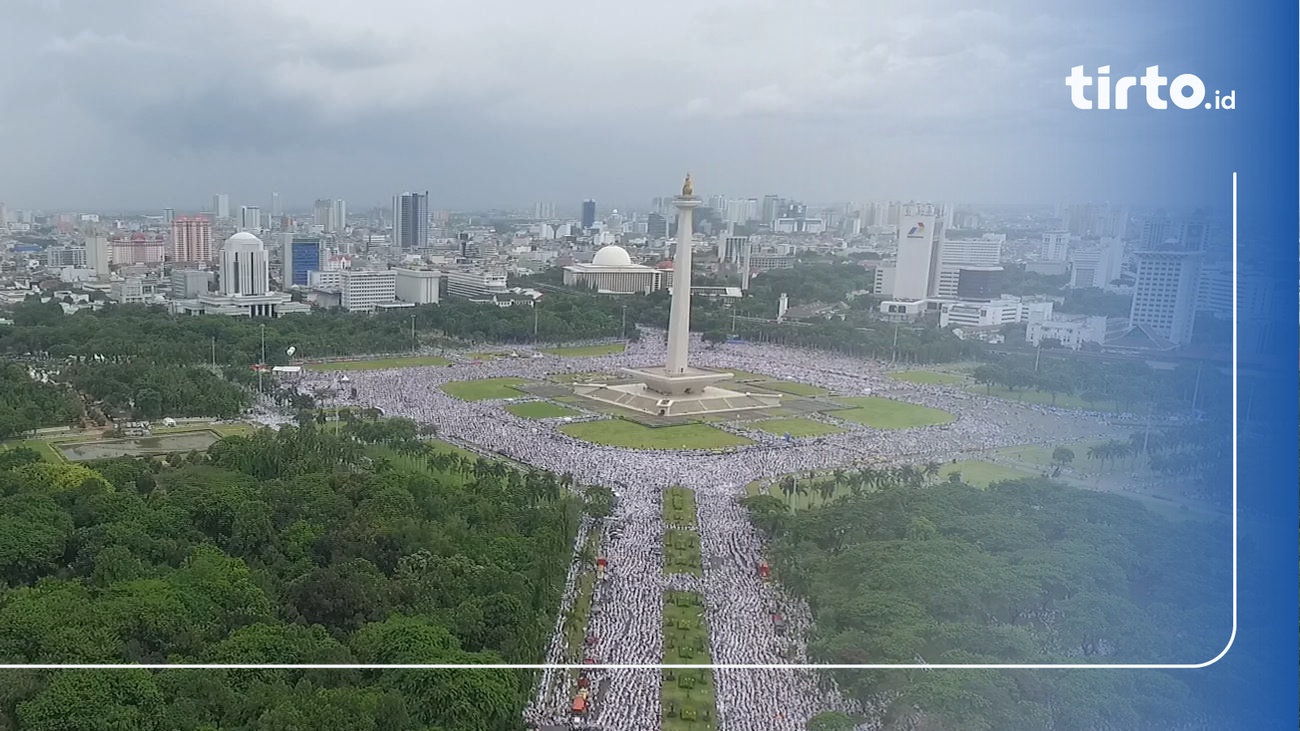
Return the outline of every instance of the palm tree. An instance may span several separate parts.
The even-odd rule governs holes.
[[[825,481],[817,485],[817,491],[822,500],[823,505],[830,501],[830,499],[835,495],[839,482],[829,482]]]
[[[938,462],[931,460],[926,462],[922,469],[922,474],[927,480],[937,478],[940,472],[941,466]]]
[[[780,480],[779,488],[785,496],[787,503],[790,503],[793,496],[796,491],[796,483],[793,476],[787,475]]]

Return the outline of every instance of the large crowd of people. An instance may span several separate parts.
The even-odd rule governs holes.
[[[740,502],[747,484],[763,478],[863,464],[944,461],[998,447],[1037,442],[1071,443],[1109,433],[1101,415],[1014,404],[949,387],[915,384],[889,379],[887,365],[816,352],[760,345],[694,346],[692,364],[719,369],[732,368],[819,386],[842,396],[877,395],[941,409],[956,416],[949,424],[887,431],[841,422],[844,433],[797,440],[745,431],[755,444],[728,450],[642,450],[596,445],[567,436],[551,421],[520,418],[505,411],[499,400],[465,401],[447,395],[439,386],[447,382],[507,376],[541,380],[557,374],[600,372],[662,364],[665,354],[662,337],[649,333],[622,354],[592,358],[507,357],[436,367],[351,372],[345,388],[338,388],[339,405],[374,406],[388,414],[435,426],[441,437],[558,473],[571,473],[580,484],[608,485],[617,496],[614,515],[587,528],[599,530],[609,570],[595,590],[588,631],[587,659],[599,666],[660,663],[663,656],[663,601],[668,588],[691,588],[703,596],[712,662],[723,664],[779,664],[808,662],[804,640],[813,620],[807,606],[759,576],[762,542]],[[873,714],[844,700],[824,673],[790,670],[724,669],[714,672],[718,727],[732,731],[796,731],[817,713],[829,710]],[[653,669],[594,669],[590,672],[591,706],[582,722],[584,728],[653,731],[661,726],[660,671]],[[664,574],[663,492],[674,484],[692,489],[696,495],[703,579]],[[545,671],[526,719],[532,726],[569,728],[573,687],[571,673]],[[546,661],[558,664],[566,655],[561,618]],[[308,373],[304,388],[335,385],[338,373]],[[578,569],[576,562],[566,586],[565,607],[572,603]]]

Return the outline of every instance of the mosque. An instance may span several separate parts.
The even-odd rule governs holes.
[[[626,250],[618,245],[609,245],[598,250],[590,263],[579,263],[564,267],[563,284],[573,287],[587,287],[605,294],[646,294],[671,287],[672,268],[650,267],[634,263]]]

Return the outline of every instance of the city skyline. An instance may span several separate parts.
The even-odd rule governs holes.
[[[387,190],[426,189],[440,210],[529,204],[536,199],[638,201],[664,194],[651,181],[673,178],[688,166],[714,191],[798,191],[807,201],[881,198],[1013,201],[1073,199],[1120,199],[1161,204],[1184,199],[1167,185],[1190,178],[1183,148],[1160,136],[1150,114],[1099,125],[1070,106],[1062,78],[1080,53],[1105,54],[1118,69],[1138,66],[1147,56],[1124,48],[1147,20],[1131,10],[1098,25],[1095,13],[1030,5],[962,9],[825,2],[788,13],[774,2],[706,8],[672,0],[658,4],[658,13],[686,18],[685,31],[647,46],[630,11],[582,2],[544,8],[456,8],[457,25],[434,22],[450,10],[442,4],[386,2],[363,12],[345,3],[241,2],[199,10],[141,3],[20,5],[7,10],[15,41],[0,52],[0,94],[20,101],[0,125],[0,139],[13,141],[11,163],[0,174],[0,199],[20,208],[140,209],[206,199],[216,189],[271,211],[270,191],[309,202],[313,181],[337,178],[333,198],[382,201]],[[1135,168],[1127,144],[1096,146],[1099,139],[1129,139],[1145,148],[1145,164]],[[587,42],[566,43],[571,32]],[[390,22],[398,11],[410,22]]]

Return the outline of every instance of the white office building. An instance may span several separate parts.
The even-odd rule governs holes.
[[[106,280],[110,274],[110,249],[107,236],[101,233],[96,233],[86,237],[85,242],[85,266],[94,271],[94,276]]]
[[[241,230],[249,232],[260,232],[262,225],[262,216],[260,207],[256,206],[240,206],[240,226]]]
[[[964,302],[945,302],[940,307],[940,327],[983,328],[999,327],[1003,325],[1042,320],[1052,317],[1054,303],[1049,300],[1040,301],[1008,297],[987,302],[968,303]]]
[[[396,276],[395,285],[395,293],[397,300],[418,305],[429,304],[437,304],[440,300],[440,284],[442,276],[441,272],[430,270],[416,270],[399,268],[393,270]]]
[[[504,296],[509,293],[506,274],[502,272],[493,272],[483,270],[467,269],[443,272],[447,282],[446,292],[449,297],[459,297],[475,299],[488,298],[499,295]]]
[[[1111,319],[1104,316],[1072,315],[1055,314],[1053,317],[1028,322],[1026,333],[1026,342],[1037,346],[1045,340],[1055,340],[1064,348],[1078,350],[1086,343],[1104,344],[1108,336]]]
[[[1060,262],[1068,261],[1070,235],[1068,231],[1043,232],[1040,253],[1041,261]]]
[[[393,270],[345,270],[340,272],[340,306],[346,311],[371,312],[380,306],[393,304],[397,299],[397,272]]]
[[[921,300],[930,296],[937,254],[935,233],[936,221],[933,215],[910,216],[900,220],[898,231],[898,247],[892,296],[900,300]]]
[[[1200,280],[1201,252],[1173,251],[1141,251],[1135,255],[1137,268],[1135,288],[1130,317],[1131,325],[1145,326],[1161,337],[1176,345],[1185,345],[1191,341],[1196,309],[1198,287]]]
[[[959,282],[963,268],[978,269],[996,268],[1000,264],[1002,247],[1006,239],[1005,234],[985,234],[978,238],[962,238],[950,239],[944,235],[938,248],[938,259],[933,288],[929,294],[940,298],[951,299],[958,297]]]
[[[1107,288],[1122,275],[1124,247],[1122,239],[1109,237],[1101,239],[1099,246],[1083,250],[1070,250],[1069,259],[1071,265],[1071,273],[1070,288]]]

